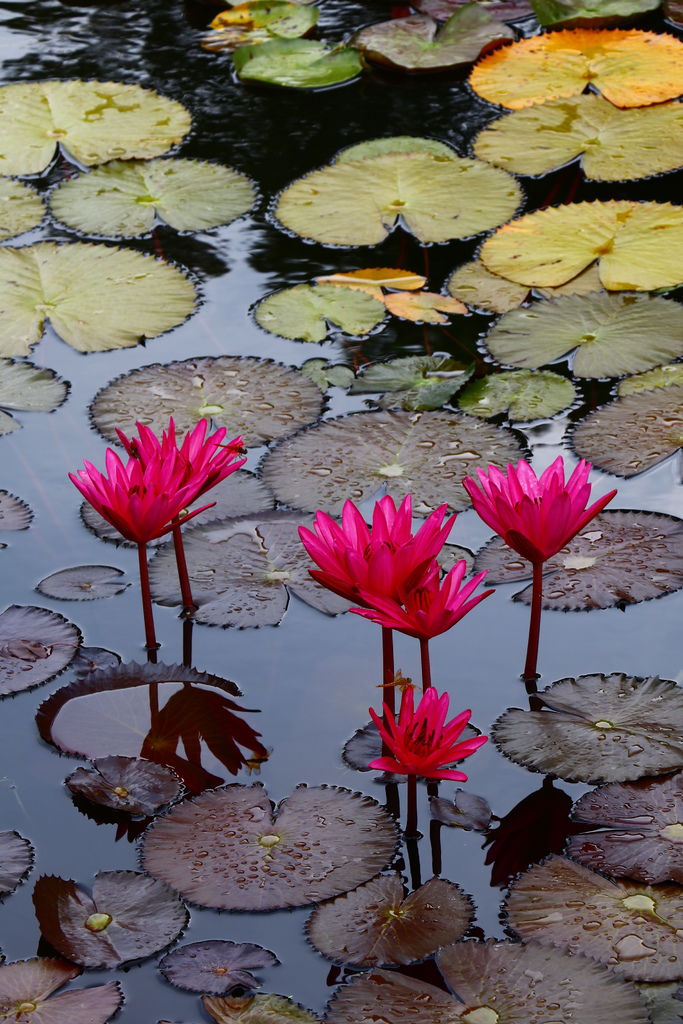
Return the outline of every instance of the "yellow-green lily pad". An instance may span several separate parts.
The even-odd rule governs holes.
[[[258,324],[265,330],[281,337],[308,342],[323,342],[333,327],[352,337],[362,337],[367,335],[385,319],[386,309],[382,302],[361,290],[333,285],[312,285],[302,284],[273,293],[257,304],[254,311],[254,316]]]
[[[451,159],[457,155],[452,147],[443,142],[433,138],[408,136],[390,136],[372,139],[351,145],[339,151],[332,162],[339,163],[352,161],[398,153],[429,153],[437,157]]]
[[[20,428],[21,424],[10,414],[5,409],[34,412],[52,412],[66,400],[70,384],[63,380],[52,370],[38,367],[29,362],[9,359],[0,359],[0,435]]]
[[[489,271],[480,260],[473,260],[457,268],[450,276],[446,283],[446,287],[450,295],[477,310],[501,314],[516,308],[525,300],[529,293],[528,286],[517,284]]]
[[[209,25],[210,31],[201,37],[201,45],[205,50],[220,52],[231,52],[239,46],[266,42],[276,38],[297,38],[303,36],[316,25],[319,13],[318,7],[281,0],[250,0],[250,2],[240,3],[218,14]]]
[[[363,394],[382,393],[378,403],[383,408],[399,408],[407,410],[418,410],[437,409],[444,405],[456,391],[464,385],[474,372],[474,365],[459,363],[446,354],[437,353],[429,356],[414,356],[402,357],[386,362],[368,364],[361,369],[349,389],[349,394]]]
[[[540,26],[556,26],[601,28],[622,24],[659,7],[661,0],[532,0],[533,9]]]
[[[34,228],[42,221],[44,214],[44,208],[42,200],[37,192],[29,186],[23,183],[7,179],[0,179],[0,242]]]
[[[514,422],[525,422],[553,416],[572,405],[578,395],[572,382],[557,374],[547,371],[519,370],[489,375],[469,384],[459,398],[458,405],[464,412],[485,418],[496,416],[507,412],[510,420]]]
[[[303,39],[275,39],[269,42],[240,47],[233,53],[233,66],[240,79],[293,88],[323,88],[343,83],[357,77],[363,71],[359,51],[348,47],[328,48],[322,41]]]
[[[683,385],[683,363],[673,363],[660,366],[657,366],[650,370],[625,378],[618,383],[617,394],[621,398],[644,391],[656,390],[672,385]]]

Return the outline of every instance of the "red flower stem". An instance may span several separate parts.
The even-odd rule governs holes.
[[[192,618],[184,618],[182,625],[182,647],[183,665],[188,668],[192,668],[192,650],[193,628],[193,622]]]
[[[175,518],[172,532],[174,548],[180,585],[183,604],[183,614],[188,617],[195,611],[197,607],[193,599],[184,548],[181,529],[177,522],[177,517]]]
[[[146,543],[137,543],[141,593],[146,645],[148,661],[153,663],[157,661],[156,655],[159,645],[156,638],[153,615],[147,558]]]
[[[395,675],[393,637],[392,628],[382,627],[382,657],[383,665],[382,686],[383,702],[387,704],[391,713],[395,716],[396,706],[394,681]],[[391,756],[391,751],[383,739],[382,744],[382,757]],[[383,726],[388,729],[387,715],[383,711]]]
[[[527,686],[528,692],[535,692],[536,681],[539,677],[537,670],[542,602],[543,568],[543,562],[539,561],[533,563],[532,599],[526,660],[522,677]],[[529,685],[533,687],[532,691],[528,690]]]
[[[429,650],[429,639],[420,637],[421,674],[423,693],[432,686]]]
[[[407,775],[407,797],[406,820],[405,837],[414,837],[418,835],[417,826],[417,777],[413,774]]]

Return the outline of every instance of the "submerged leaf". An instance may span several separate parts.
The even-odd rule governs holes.
[[[267,84],[297,88],[323,88],[349,81],[357,77],[362,71],[360,56],[355,49],[345,47],[330,49],[321,41],[301,39],[277,39],[251,46],[241,46],[233,53],[233,65],[240,80],[263,82]]]
[[[75,989],[52,996],[54,991],[80,974],[81,968],[61,960],[41,957],[7,964],[0,966],[0,1013],[4,1018],[19,1021],[23,1024],[105,1024],[119,1008],[123,998],[119,983],[114,981],[83,989]]]
[[[177,948],[163,958],[159,964],[160,971],[171,984],[189,991],[222,995],[239,986],[249,989],[258,987],[257,981],[250,971],[279,964],[277,957],[271,952],[258,945],[219,940],[208,940],[188,944]]]
[[[181,793],[181,786],[176,774],[167,768],[150,760],[132,757],[111,756],[94,760],[92,768],[77,768],[64,782],[70,790],[94,803],[130,814],[139,815],[151,815],[161,806],[175,799]]]
[[[386,310],[382,302],[360,290],[329,284],[308,285],[302,284],[273,293],[259,302],[254,310],[254,316],[258,324],[265,330],[285,338],[309,342],[323,342],[333,327],[352,337],[361,337],[370,333],[386,317]]]
[[[0,835],[0,895],[11,893],[28,874],[33,863],[34,857],[34,849],[30,842],[15,831],[2,831]],[[2,993],[2,986],[0,981],[0,993]]]
[[[33,519],[33,512],[26,502],[4,490],[0,490],[0,531],[22,531],[28,529]]]
[[[439,353],[429,356],[416,356],[402,357],[383,363],[368,364],[361,369],[349,389],[349,394],[385,393],[378,403],[384,408],[398,407],[408,410],[439,409],[471,376],[475,367],[462,365],[446,354]]]
[[[47,681],[61,672],[72,661],[82,639],[78,628],[56,612],[36,607],[12,605],[0,615],[0,696],[22,691]]]
[[[324,359],[313,358],[308,360],[301,365],[300,372],[315,382],[322,392],[326,392],[329,387],[335,386],[347,389],[354,379],[354,373],[351,367],[341,364],[334,364]]]
[[[456,269],[447,280],[446,287],[451,295],[477,310],[496,313],[504,313],[519,306],[529,294],[529,288],[524,285],[518,285],[496,274],[491,273],[479,260],[474,260]]]
[[[571,406],[577,398],[577,392],[573,384],[563,376],[547,371],[535,372],[528,369],[489,375],[469,384],[458,399],[458,405],[464,412],[485,418],[496,416],[507,412],[510,420],[527,422],[537,419],[552,417]]]
[[[638,983],[635,987],[645,1002],[652,1024],[680,1024],[683,1019],[683,989],[677,980],[672,983],[661,983],[657,984],[645,983]]]
[[[289,998],[274,994],[258,994],[238,997],[202,996],[202,1003],[208,1015],[219,1024],[318,1024],[319,1020],[317,1016]]]
[[[0,178],[0,242],[34,228],[42,221],[45,212],[41,197],[33,188],[23,183],[5,178]]]
[[[63,600],[93,600],[112,597],[121,593],[130,586],[130,582],[121,582],[121,577],[125,575],[124,571],[111,566],[89,565],[72,567],[58,571],[43,579],[36,585],[35,590],[45,596]]]

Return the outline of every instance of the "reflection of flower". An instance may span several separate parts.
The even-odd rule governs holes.
[[[471,716],[471,710],[464,711],[446,723],[450,697],[445,693],[439,696],[434,687],[429,687],[415,710],[412,689],[407,689],[403,692],[398,722],[385,703],[384,707],[386,726],[371,708],[370,714],[393,757],[381,757],[371,762],[369,767],[394,773],[436,779],[451,779],[457,781],[467,781],[465,773],[444,767],[468,757],[487,741],[487,737],[480,736],[457,743]]]

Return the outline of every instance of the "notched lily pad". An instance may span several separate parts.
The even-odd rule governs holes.
[[[30,842],[15,831],[2,831],[0,835],[0,895],[11,893],[28,874],[33,863],[34,857],[34,849]],[[2,986],[0,980],[0,998],[2,991]]]
[[[52,679],[67,667],[74,657],[82,639],[79,629],[58,613],[37,607],[12,605],[0,615],[0,696],[22,691]]]
[[[456,789],[455,797],[453,801],[437,796],[430,797],[429,802],[432,819],[449,826],[453,826],[476,831],[485,831],[490,824],[492,817],[491,807],[486,799],[461,789]]]
[[[54,991],[81,974],[81,968],[58,959],[40,957],[7,964],[0,966],[0,1013],[3,1017],[28,1024],[105,1024],[118,1010],[124,999],[118,982],[110,980],[107,984],[72,990],[53,996]]]
[[[462,1004],[442,988],[396,971],[375,970],[360,974],[338,988],[329,1005],[325,1018],[325,1024],[358,1024],[362,1021],[384,1020],[389,1024],[415,1024],[418,1006],[420,1024],[452,1024],[461,1018]],[[493,1018],[484,1018],[484,1024],[488,1024]],[[474,1018],[471,1024],[479,1024]]]
[[[410,356],[367,365],[360,369],[349,389],[349,394],[364,394],[383,393],[377,403],[383,408],[401,408],[405,410],[420,410],[437,409],[446,403],[455,392],[459,390],[472,375],[474,367],[457,362],[447,354],[437,353],[430,356]]]
[[[387,136],[368,140],[345,147],[336,154],[332,162],[339,163],[362,160],[392,154],[408,154],[423,153],[446,159],[450,159],[457,155],[453,147],[436,138],[409,136]],[[385,287],[398,287],[398,285],[385,283]],[[424,279],[418,287],[422,287],[426,283]]]
[[[110,566],[88,565],[68,568],[54,573],[40,581],[34,589],[44,596],[64,600],[94,600],[116,596],[126,590],[130,583],[120,581],[125,574],[123,570]]]
[[[660,0],[545,0],[544,0],[532,0],[535,14],[541,26],[557,26],[597,28],[603,28],[630,22],[642,15],[659,7]]]
[[[33,519],[33,512],[26,502],[4,490],[0,490],[0,531],[22,531],[28,529]]]
[[[571,406],[577,400],[577,391],[572,382],[557,374],[547,371],[520,370],[489,375],[469,384],[458,399],[458,405],[465,413],[487,418],[507,413],[511,422],[525,422],[554,416]]]
[[[6,409],[35,412],[52,412],[66,400],[70,385],[59,377],[53,370],[40,368],[29,362],[0,358],[0,435],[11,432],[22,425],[2,409]]]
[[[266,993],[239,997],[203,996],[202,1003],[207,1014],[218,1024],[319,1024],[319,1018],[313,1013],[287,997]]]
[[[476,310],[491,313],[504,313],[519,306],[526,299],[530,289],[524,285],[519,285],[489,271],[480,260],[475,260],[457,267],[446,282],[446,288],[453,297],[465,303]]]
[[[121,657],[116,653],[104,648],[94,647],[80,647],[75,656],[71,664],[71,669],[77,676],[81,676],[90,672],[106,668],[113,668],[117,666],[121,663]]]
[[[133,815],[151,815],[160,807],[179,797],[182,788],[176,774],[167,768],[152,761],[134,757],[112,756],[95,759],[92,768],[78,767],[64,782],[71,791],[94,803]]]
[[[189,991],[222,995],[238,986],[249,989],[258,987],[258,982],[251,972],[260,968],[277,965],[280,961],[273,953],[256,944],[217,940],[209,940],[181,946],[166,955],[159,963],[159,970],[171,984]]]
[[[298,39],[277,39],[254,45],[238,47],[233,53],[233,65],[239,80],[254,81],[277,86],[312,89],[325,88],[352,80],[360,74],[363,66],[358,51],[352,48],[343,46],[331,48],[318,40]]]
[[[43,218],[45,212],[41,197],[33,188],[23,183],[5,178],[0,178],[0,241],[4,241],[15,236],[23,233],[39,225]]]
[[[347,388],[354,379],[354,373],[351,367],[341,364],[334,364],[324,359],[313,358],[308,360],[301,365],[300,372],[315,382],[323,393],[333,386]]]
[[[258,303],[254,310],[254,318],[263,329],[284,338],[309,342],[322,342],[334,328],[349,336],[360,337],[366,336],[382,322],[386,315],[386,308],[382,302],[360,290],[329,284],[308,285],[300,284],[274,293]]]
[[[495,17],[501,20],[512,22],[532,16],[533,12],[531,5],[527,0],[479,0],[479,5]],[[453,13],[472,0],[416,0],[413,5],[416,9],[438,21],[446,21]]]
[[[672,385],[683,385],[683,363],[673,363],[655,367],[652,369],[621,380],[617,386],[617,394],[619,398],[645,391],[655,390]]]

